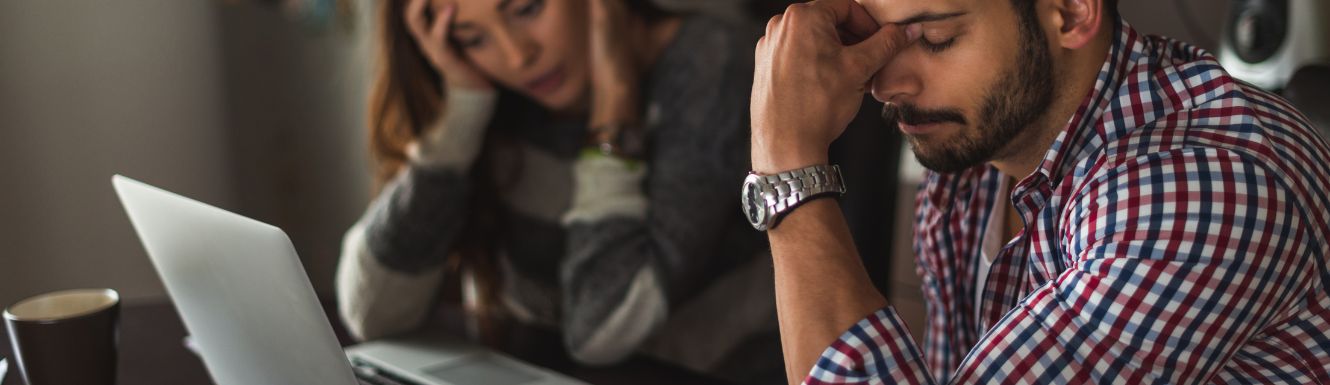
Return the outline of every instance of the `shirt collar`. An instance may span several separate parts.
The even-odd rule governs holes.
[[[1073,171],[1082,172],[1072,169],[1100,150],[1110,133],[1104,132],[1110,125],[1098,124],[1120,93],[1125,75],[1131,72],[1145,56],[1145,40],[1126,21],[1118,17],[1115,26],[1115,37],[1093,88],[1046,153],[1038,168],[1013,189],[1013,196],[1021,197],[1033,190],[1048,191],[1059,183],[1062,177]]]

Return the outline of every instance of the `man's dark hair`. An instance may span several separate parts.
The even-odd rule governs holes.
[[[1021,12],[1025,10],[1033,10],[1034,0],[1011,0],[1013,6],[1018,12],[1018,16],[1022,17],[1024,22],[1033,21],[1033,19],[1025,20],[1027,15],[1035,15],[1031,12]],[[1111,16],[1118,17],[1118,0],[1104,0],[1104,6]]]

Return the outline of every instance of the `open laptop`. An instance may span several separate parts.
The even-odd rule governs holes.
[[[277,228],[116,174],[112,183],[133,225],[176,306],[214,382],[221,385],[300,384],[341,385],[376,384],[457,385],[559,385],[584,383],[461,340],[440,338],[383,340],[358,345],[342,350],[287,235]]]

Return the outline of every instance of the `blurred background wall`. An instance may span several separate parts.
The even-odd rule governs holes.
[[[214,7],[209,2],[140,1],[118,2],[72,1],[0,1],[0,118],[5,129],[0,133],[0,212],[4,213],[0,228],[0,303],[8,304],[22,296],[53,289],[95,286],[114,287],[130,298],[161,297],[161,288],[112,194],[108,177],[117,172],[138,176],[224,206],[236,206],[236,184],[230,179],[232,147],[226,129],[222,52],[217,48],[219,29]]]
[[[116,200],[108,180],[118,172],[284,228],[290,234],[318,291],[329,295],[342,231],[353,222],[367,201],[369,164],[364,143],[364,103],[371,65],[368,0],[355,2],[356,17],[328,24],[305,23],[276,8],[247,1],[177,0],[0,0],[0,187],[0,305],[43,291],[80,287],[114,287],[130,301],[165,301],[165,293]],[[1227,11],[1225,1],[1185,0],[1199,27],[1189,29],[1172,2],[1122,0],[1123,12],[1139,29],[1212,45]],[[919,290],[908,248],[908,219],[895,246],[892,290],[898,307],[907,308],[910,294]],[[901,185],[901,218],[908,218],[914,182],[907,171]],[[661,0],[682,6],[693,2],[715,7],[711,1]]]
[[[292,239],[318,292],[329,295],[343,235],[367,205],[370,186],[366,133],[367,92],[373,58],[369,40],[372,36],[367,9],[354,14],[359,18],[319,24],[303,23],[275,9],[246,3],[233,6],[213,7],[217,18],[219,44],[226,95],[225,112],[232,145],[230,169],[236,196],[237,212],[285,229]]]
[[[272,6],[199,0],[54,1],[18,0],[0,2],[0,175],[0,304],[9,304],[25,296],[51,290],[80,287],[113,287],[129,301],[163,301],[166,295],[111,189],[109,177],[118,172],[284,228],[291,236],[319,290],[328,293],[341,232],[362,209],[368,193],[367,162],[363,143],[364,99],[368,65],[366,25],[359,19],[348,25],[314,25],[296,20]]]

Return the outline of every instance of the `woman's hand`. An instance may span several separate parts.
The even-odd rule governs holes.
[[[618,128],[636,126],[639,116],[638,108],[639,96],[639,65],[636,53],[632,48],[635,38],[646,31],[643,22],[633,17],[622,0],[589,0],[590,24],[591,85],[592,99],[590,122],[594,143],[612,142],[620,133],[616,132]]]
[[[430,21],[426,11],[430,5],[429,0],[409,0],[403,16],[410,32],[424,55],[434,68],[442,74],[444,89],[459,88],[474,90],[493,90],[493,85],[484,76],[456,52],[449,39],[449,30],[457,10],[457,4],[450,4],[434,15],[434,19]]]
[[[434,68],[441,74],[445,96],[442,119],[432,123],[421,132],[419,137],[407,147],[408,157],[416,163],[437,168],[469,169],[476,159],[483,145],[485,130],[492,116],[498,95],[491,82],[453,48],[449,39],[449,29],[456,13],[456,4],[447,5],[430,20],[427,14],[428,0],[409,0],[403,16],[410,32],[424,55]]]

